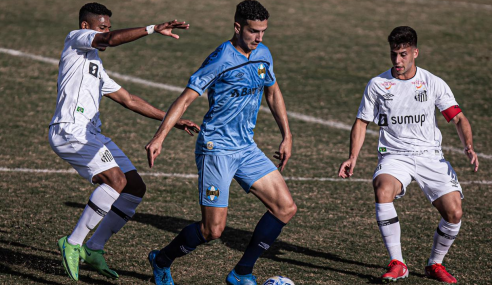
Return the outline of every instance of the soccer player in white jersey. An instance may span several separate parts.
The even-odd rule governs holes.
[[[381,276],[383,282],[394,281],[408,277],[408,270],[402,255],[400,240],[400,227],[397,214],[393,203],[394,199],[404,197],[407,185],[413,180],[417,181],[427,198],[442,216],[435,233],[431,253],[424,273],[429,277],[447,283],[457,283],[456,279],[442,266],[443,259],[459,232],[462,213],[461,201],[463,197],[462,190],[456,174],[449,162],[444,159],[441,148],[442,137],[435,116],[435,106],[439,109],[448,122],[452,121],[455,125],[466,155],[474,166],[474,171],[478,170],[479,162],[473,147],[471,126],[455,100],[454,96],[447,84],[442,79],[415,65],[415,60],[419,55],[416,32],[411,27],[402,26],[394,29],[388,37],[393,68],[371,79],[366,87],[351,134],[349,159],[342,163],[339,170],[339,177],[346,178],[352,176],[360,150],[364,141],[367,126],[371,120],[380,126],[378,153],[379,160],[373,178],[375,196],[376,218],[383,240],[391,259],[386,273]]]
[[[139,97],[129,93],[110,78],[104,70],[98,51],[104,51],[107,47],[116,46],[136,40],[154,32],[178,39],[178,35],[172,33],[172,29],[188,29],[189,25],[175,20],[167,23],[144,27],[110,31],[111,25],[110,18],[112,14],[105,6],[97,3],[88,3],[81,8],[79,15],[79,30],[71,31],[66,38],[59,66],[57,103],[55,113],[50,124],[49,135],[50,144],[55,153],[72,165],[79,174],[93,184],[99,184],[92,194],[76,226],[71,234],[60,239],[58,245],[62,255],[62,263],[71,279],[78,281],[79,257],[94,267],[100,273],[108,277],[118,279],[118,273],[109,269],[103,257],[103,247],[112,234],[118,232],[133,215],[146,190],[145,184],[130,161],[111,139],[101,134],[99,115],[99,106],[102,96],[106,96],[125,107],[141,115],[161,121],[165,114]],[[183,129],[192,135],[191,130],[198,131],[198,127],[192,122],[185,120],[180,120],[175,127]],[[85,237],[102,220],[101,224],[88,242],[83,244]]]

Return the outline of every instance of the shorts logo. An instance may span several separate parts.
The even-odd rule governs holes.
[[[260,64],[258,68],[258,74],[261,79],[264,79],[266,75],[266,69],[264,65],[262,64]]]
[[[210,142],[207,142],[207,149],[212,150],[214,147],[214,143],[212,141],[208,141]]]
[[[378,171],[382,169],[382,164],[378,164],[378,166],[377,166],[375,171]]]
[[[378,125],[381,126],[388,126],[388,119],[386,114],[380,114],[379,117]]]
[[[449,182],[451,183],[453,187],[458,187],[459,183],[456,179],[454,179]]]
[[[382,153],[387,152],[387,148],[385,147],[379,147],[379,152]]]
[[[208,188],[207,187],[206,193],[206,197],[209,201],[213,202],[217,201],[220,195],[220,190],[216,188],[213,185]]]
[[[84,108],[83,108],[79,106],[77,106],[76,111],[82,113],[84,113]]]
[[[426,90],[420,91],[418,90],[414,93],[416,93],[415,97],[414,97],[416,101],[420,102],[424,102],[428,100],[428,98]]]
[[[89,66],[89,73],[95,77],[97,78],[98,76],[98,65],[91,62]]]
[[[114,160],[113,156],[112,155],[109,150],[107,150],[99,152],[99,154],[101,158],[102,161],[106,163],[106,162],[110,162]]]

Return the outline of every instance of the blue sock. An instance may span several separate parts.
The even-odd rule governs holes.
[[[159,252],[155,259],[157,266],[161,268],[170,267],[173,261],[177,258],[185,255],[189,253],[194,250],[198,246],[202,244],[207,242],[203,236],[201,231],[200,222],[196,222],[185,227],[173,241]]]
[[[256,227],[251,240],[243,256],[236,266],[235,268],[235,272],[240,275],[244,275],[251,274],[253,270],[254,265],[261,254],[271,246],[276,239],[280,234],[285,224],[268,211],[267,211],[258,223]]]

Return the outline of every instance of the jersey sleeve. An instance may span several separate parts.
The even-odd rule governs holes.
[[[69,36],[71,42],[70,45],[75,49],[87,51],[93,50],[96,49],[92,47],[92,42],[95,36],[99,32],[92,30],[86,29],[83,29],[72,32]]]
[[[361,119],[365,121],[373,121],[376,117],[378,112],[378,108],[377,103],[375,99],[375,95],[376,96],[372,90],[373,86],[373,83],[371,79],[367,85],[364,92],[358,111],[357,116],[357,118]]]
[[[117,91],[122,87],[118,84],[112,79],[111,79],[103,68],[101,72],[101,86],[102,84],[101,90],[103,95],[109,94]]]
[[[461,110],[458,104],[455,99],[453,94],[449,86],[440,78],[438,78],[435,83],[434,90],[436,97],[435,105],[438,108],[445,118],[447,122],[450,122],[455,116],[461,112]]]
[[[209,86],[213,84],[217,79],[223,67],[222,61],[220,56],[222,51],[221,47],[220,47],[207,57],[207,58],[203,63],[201,67],[191,76],[188,82],[187,88],[193,89],[195,91],[201,96]]]
[[[274,85],[276,81],[276,78],[273,69],[273,59],[270,53],[269,54],[269,64],[265,78],[264,86],[269,87]]]

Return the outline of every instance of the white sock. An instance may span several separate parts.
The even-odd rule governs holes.
[[[104,218],[101,223],[98,227],[95,232],[86,244],[90,249],[97,250],[102,250],[105,244],[113,234],[117,233],[127,222],[128,220],[132,218],[138,205],[139,205],[142,200],[142,198],[126,193],[122,193],[119,197],[113,204],[110,211],[108,213]]]
[[[461,224],[461,220],[458,224],[449,223],[443,219],[441,219],[434,235],[433,245],[430,257],[427,265],[431,265],[435,263],[442,264],[442,262],[449,249],[458,235]]]
[[[81,245],[89,232],[91,230],[97,225],[110,209],[115,200],[119,197],[119,193],[107,184],[101,184],[93,192],[78,222],[70,236],[68,238],[68,242],[73,245]]]
[[[388,251],[391,260],[396,259],[402,262],[404,262],[402,255],[400,239],[401,232],[398,217],[393,203],[376,203],[376,217],[379,228],[385,245]]]

